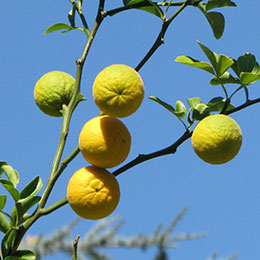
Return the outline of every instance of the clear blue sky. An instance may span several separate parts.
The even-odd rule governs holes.
[[[227,256],[235,253],[239,253],[239,259],[258,259],[260,254],[259,243],[260,223],[259,154],[259,131],[260,127],[259,114],[260,104],[255,105],[232,115],[243,131],[243,145],[237,157],[229,163],[219,166],[209,165],[198,159],[192,149],[190,140],[186,141],[178,150],[176,154],[155,159],[137,166],[118,176],[121,189],[121,201],[113,216],[120,216],[127,221],[119,233],[123,235],[152,234],[158,224],[165,226],[186,206],[190,209],[177,227],[174,234],[186,232],[208,232],[208,237],[201,240],[181,243],[177,250],[169,250],[171,259],[188,260],[204,260],[215,251],[221,256]],[[75,75],[75,60],[80,57],[85,41],[84,35],[78,31],[65,34],[58,32],[44,36],[43,32],[51,25],[57,22],[66,22],[66,15],[70,8],[70,1],[34,1],[17,0],[1,2],[0,86],[2,90],[0,109],[1,116],[0,131],[1,146],[0,159],[6,161],[18,171],[21,178],[20,189],[38,174],[46,185],[60,132],[61,118],[52,118],[40,112],[33,100],[33,89],[36,82],[45,72],[59,70]],[[140,71],[146,90],[144,102],[138,112],[121,120],[127,125],[132,136],[132,148],[127,161],[134,159],[140,153],[149,153],[167,146],[179,138],[184,130],[182,124],[166,110],[147,98],[152,95],[173,104],[180,99],[187,105],[186,98],[198,96],[206,103],[213,97],[223,95],[221,89],[207,84],[211,76],[205,72],[173,62],[178,55],[189,55],[202,60],[206,59],[196,42],[196,39],[216,52],[235,58],[248,52],[253,53],[260,61],[259,15],[260,3],[256,1],[235,1],[238,7],[227,7],[220,10],[226,17],[226,27],[223,37],[219,40],[215,39],[205,18],[196,8],[189,7],[179,16],[166,33],[164,44]],[[82,92],[89,100],[80,104],[73,115],[67,144],[64,155],[68,155],[77,145],[78,135],[85,122],[99,113],[92,99],[91,87],[96,74],[105,67],[115,63],[121,63],[135,67],[156,38],[160,27],[160,21],[157,17],[141,11],[129,11],[104,20],[84,68],[82,83]],[[30,229],[30,234],[47,234],[77,217],[67,205],[50,216],[41,219]],[[73,172],[87,164],[80,154],[64,172],[51,195],[49,205],[66,196],[66,184]],[[151,254],[114,250],[110,254],[117,259],[151,259]],[[86,16],[91,26],[95,15],[97,1],[87,1]],[[84,235],[96,222],[84,220],[77,227],[74,235]],[[250,88],[251,98],[260,97],[259,82]],[[121,6],[121,1],[108,1],[106,8]],[[234,103],[243,102],[242,96],[238,96]],[[57,256],[47,258],[59,260]],[[0,194],[4,192],[0,186]]]

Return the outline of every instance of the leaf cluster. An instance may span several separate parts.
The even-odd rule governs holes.
[[[179,56],[174,61],[191,66],[207,72],[214,76],[209,81],[210,86],[221,86],[225,97],[219,96],[213,98],[206,103],[203,103],[200,97],[187,98],[187,101],[190,108],[189,111],[181,101],[176,101],[176,108],[157,97],[150,97],[150,99],[157,102],[180,119],[184,125],[188,130],[195,120],[201,120],[212,112],[215,112],[228,114],[253,103],[249,99],[249,93],[248,86],[260,80],[260,67],[253,54],[247,53],[244,55],[240,56],[236,59],[220,54],[214,52],[204,45],[199,42],[198,43],[201,49],[209,60],[209,62],[199,60],[189,56]],[[235,94],[241,90],[245,90],[245,102],[236,107],[231,104],[231,100]],[[225,84],[237,85],[237,88],[230,94]],[[188,128],[182,120],[185,116],[187,114]]]
[[[5,195],[0,195],[0,231],[5,234],[1,245],[2,254],[4,260],[17,259],[26,260],[30,260],[35,259],[35,255],[31,252],[27,250],[20,250],[13,252],[14,250],[15,242],[23,232],[22,225],[27,219],[31,215],[27,212],[37,203],[38,203],[41,197],[36,195],[42,187],[42,182],[39,176],[36,177],[23,188],[20,193],[16,188],[19,182],[19,176],[18,172],[5,162],[1,161],[0,164],[0,184],[4,187],[14,200],[14,206],[10,214],[3,210],[5,209],[7,196]],[[6,178],[3,177],[5,173]]]

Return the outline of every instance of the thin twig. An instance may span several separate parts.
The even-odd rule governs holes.
[[[116,176],[129,169],[135,166],[148,160],[149,160],[165,155],[170,154],[174,154],[179,146],[185,141],[191,137],[192,133],[188,131],[186,131],[178,140],[171,145],[165,148],[149,154],[139,154],[136,158],[125,165],[114,171],[113,174]]]
[[[164,36],[167,30],[167,29],[171,23],[177,16],[177,15],[181,13],[188,4],[188,1],[185,1],[180,7],[169,19],[165,19],[162,24],[161,29],[157,37],[157,38],[152,46],[145,56],[141,61],[136,67],[135,70],[138,71],[140,70],[143,65],[147,62],[154,53],[164,42]]]

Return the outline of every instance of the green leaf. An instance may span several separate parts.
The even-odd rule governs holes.
[[[211,99],[207,105],[209,107],[209,111],[212,112],[221,112],[225,105],[225,101],[226,102],[224,98],[222,97],[216,97],[212,99]],[[226,110],[226,111],[231,110],[235,108],[233,105],[229,104]]]
[[[136,4],[136,8],[153,14],[161,18],[163,17],[163,13],[160,7],[158,6],[150,0],[123,0],[124,5],[129,6],[133,6],[133,8]],[[140,7],[141,4],[145,6]]]
[[[188,103],[193,110],[197,105],[202,103],[201,99],[199,97],[195,97],[193,98],[189,98],[187,99]]]
[[[10,255],[11,252],[13,247],[14,247],[15,240],[18,234],[18,230],[13,229],[9,229],[6,233],[2,240],[1,246],[1,250],[3,258],[5,259],[6,256]]]
[[[6,195],[0,195],[0,211],[4,209],[6,202]]]
[[[35,196],[33,197],[29,197],[25,200],[22,201],[24,202],[18,202],[15,206],[17,214],[17,221],[16,225],[18,225],[23,224],[26,219],[29,216],[25,216],[25,213],[30,209],[37,203],[40,201],[41,197],[39,196]]]
[[[180,101],[177,101],[176,104],[176,111],[174,107],[158,98],[158,97],[151,96],[148,98],[156,102],[161,105],[176,116],[180,119],[182,119],[186,114],[186,108],[184,104]]]
[[[22,224],[24,221],[24,214],[37,203],[38,203],[41,198],[40,196],[35,196],[40,190],[42,187],[42,183],[41,178],[37,176],[28,184],[26,186],[21,192],[20,195],[19,193],[20,198],[16,203],[11,213],[11,220],[12,226],[16,226]]]
[[[4,233],[5,233],[9,230],[10,226],[9,222],[6,218],[2,212],[0,212],[0,231]]]
[[[40,177],[38,176],[37,176],[28,184],[27,184],[25,188],[21,191],[20,196],[19,202],[21,202],[29,197],[32,197],[39,192],[42,187],[42,181]]]
[[[206,12],[208,13],[204,13],[204,14],[208,21],[212,29],[214,35],[216,39],[220,39],[223,34],[225,26],[225,19],[223,15],[221,13],[217,12]]]
[[[210,64],[206,62],[202,62],[197,60],[194,58],[187,56],[178,56],[175,60],[175,62],[178,62],[184,64],[201,69],[206,71],[214,75],[214,70]]]
[[[221,76],[225,73],[227,69],[231,67],[234,62],[234,60],[233,59],[223,55],[218,55],[216,56],[217,58],[217,75]]]
[[[28,250],[19,250],[9,256],[3,259],[6,260],[35,260],[36,258],[36,256],[32,251]]]
[[[49,33],[61,30],[63,30],[62,34],[63,33],[65,33],[76,29],[81,31],[84,32],[84,30],[82,28],[78,27],[73,27],[69,25],[62,23],[57,23],[53,25],[48,28],[44,33],[44,35],[45,35]]]
[[[252,72],[256,65],[256,60],[255,56],[249,53],[247,53],[244,55],[239,57],[237,61],[238,70],[239,74],[242,72]]]
[[[217,54],[213,52],[208,48],[202,44],[198,41],[197,42],[201,48],[202,50],[205,54],[209,60],[215,70],[216,72],[217,70],[217,57],[216,59]]]
[[[248,85],[253,83],[259,80],[260,80],[260,73],[255,73],[245,72],[241,72],[240,75],[240,81],[242,85]]]
[[[216,75],[220,76],[219,77],[224,74],[225,71],[233,65],[234,61],[232,58],[219,54],[221,55],[219,55],[212,51],[208,48],[202,44],[198,41],[197,41],[202,50],[205,54],[209,60],[213,67],[215,71]]]
[[[9,256],[3,259],[6,260],[35,260],[36,258],[36,256],[32,251],[28,250],[19,250]]]
[[[45,35],[52,32],[60,30],[72,30],[73,28],[72,26],[62,23],[57,23],[53,25],[48,28],[47,29],[44,33],[44,35]]]
[[[18,226],[19,220],[19,212],[16,206],[17,205],[15,205],[12,210],[10,216],[10,223],[12,227],[14,227]]]
[[[0,182],[0,183],[11,195],[15,201],[19,201],[18,200],[20,197],[20,195],[17,189],[14,187],[12,182],[10,181],[1,179]]]
[[[219,77],[219,80],[217,77],[213,77],[209,82],[211,85],[216,86],[222,84],[220,83],[225,84],[240,84],[240,80],[237,78],[232,76],[229,72],[225,72],[224,74]]]
[[[178,100],[175,105],[176,107],[176,112],[173,113],[180,119],[184,118],[187,112],[187,110],[184,104],[182,104],[184,103]]]
[[[73,27],[74,29],[75,25],[75,13],[76,9],[74,5],[73,7],[70,11],[68,15],[68,19],[70,23],[71,27]]]
[[[151,96],[148,98],[156,102],[164,107],[169,111],[174,114],[175,112],[175,110],[172,106],[158,98],[159,97]]]
[[[196,105],[196,107],[192,109],[192,116],[193,120],[201,120],[210,114],[210,112],[209,107],[205,104],[201,103],[201,104]]]
[[[236,7],[236,4],[233,2],[229,0],[209,0],[207,4],[206,5],[206,9],[207,11],[215,8],[223,7],[227,6],[226,7],[230,6],[231,7]]]
[[[1,161],[0,162],[0,177],[3,172],[4,172],[8,178],[11,183],[12,183],[15,188],[19,182],[19,176],[17,171],[12,168],[12,167],[7,164],[7,162]]]

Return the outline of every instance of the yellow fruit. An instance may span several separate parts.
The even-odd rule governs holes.
[[[62,116],[61,110],[63,104],[67,105],[72,97],[73,90],[75,85],[75,81],[73,77],[65,72],[57,71],[52,71],[43,75],[37,82],[34,89],[34,98],[36,103],[41,111],[49,115],[57,117]]]
[[[67,191],[67,198],[70,205],[74,212],[81,217],[87,219],[100,219],[105,217],[109,215],[114,211],[117,206],[119,202],[120,196],[120,190],[119,185],[114,175],[109,172],[105,169],[97,168],[93,166],[89,166],[80,169],[74,173],[70,180],[68,184]]]
[[[238,153],[240,149],[242,142],[242,133],[240,128],[238,124],[231,118],[225,115],[218,114],[208,116],[199,122],[197,126],[196,126],[192,135],[192,145],[194,150],[199,157],[204,161],[208,163],[215,164],[223,164],[233,159]]]
[[[95,166],[102,168],[110,168],[118,165],[124,161],[127,157],[129,153],[131,145],[131,137],[129,132],[127,128],[120,120],[110,116],[105,115],[93,118],[86,123],[83,127],[80,133],[79,140],[79,147],[82,154],[86,161]]]
[[[130,67],[125,65],[119,64],[114,64],[103,69],[97,76],[94,82],[93,87],[93,94],[94,100],[96,104],[100,109],[103,112],[114,117],[125,117],[130,115],[138,109],[141,104],[144,97],[144,85],[142,80],[140,76],[137,71]]]

